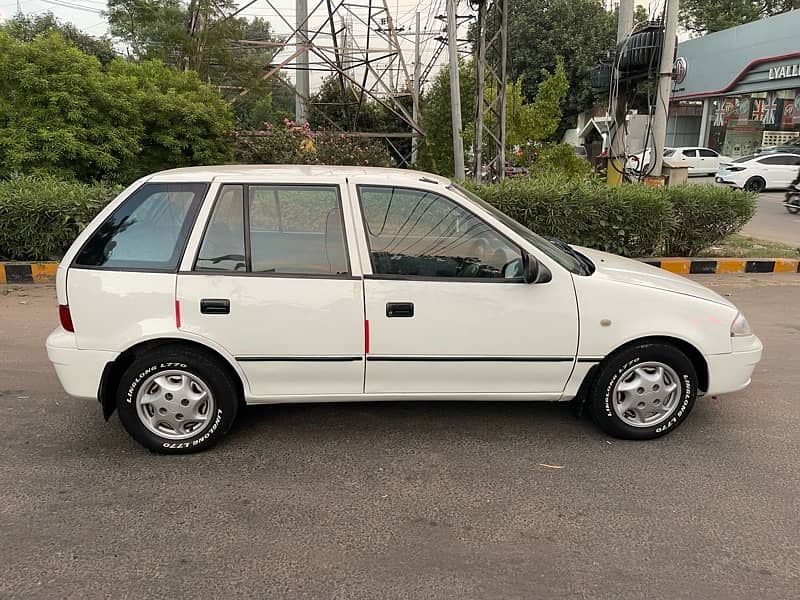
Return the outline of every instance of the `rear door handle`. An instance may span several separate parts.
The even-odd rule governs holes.
[[[409,302],[395,303],[386,303],[386,316],[391,318],[394,317],[414,317],[414,304]]]
[[[227,299],[201,299],[200,304],[200,310],[202,314],[230,314],[230,301]]]

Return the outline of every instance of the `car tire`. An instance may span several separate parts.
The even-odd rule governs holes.
[[[204,353],[179,345],[166,345],[137,357],[122,375],[117,392],[117,409],[121,422],[130,435],[143,446],[154,452],[166,454],[185,454],[206,450],[218,442],[228,431],[235,421],[241,401],[239,387],[228,369],[216,359]]]
[[[697,396],[697,375],[693,364],[683,352],[671,345],[660,343],[642,343],[622,350],[606,358],[601,364],[591,390],[590,401],[591,413],[595,422],[608,434],[621,439],[642,440],[652,439],[665,435],[680,425],[692,410]]]
[[[798,214],[800,211],[800,195],[794,195],[786,200],[785,207],[787,211],[791,214]]]
[[[766,188],[766,181],[761,177],[752,177],[745,182],[744,189],[750,192],[759,193],[763,192]]]

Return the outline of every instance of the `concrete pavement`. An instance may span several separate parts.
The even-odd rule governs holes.
[[[800,290],[799,275],[698,276],[739,305],[766,344],[764,359],[749,389],[726,397],[701,399],[689,419],[669,437],[645,443],[622,442],[603,435],[587,420],[576,420],[567,406],[526,403],[406,403],[256,407],[248,410],[224,443],[206,454],[164,458],[144,451],[124,433],[116,417],[105,424],[98,405],[65,397],[46,359],[42,341],[57,320],[52,286],[0,289],[0,598],[216,598],[220,597],[381,599],[386,598],[663,598],[786,599],[800,596],[800,414],[798,410],[800,318],[794,309]]]

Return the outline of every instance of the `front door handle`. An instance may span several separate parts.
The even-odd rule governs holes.
[[[230,301],[227,299],[201,299],[200,304],[200,310],[202,314],[210,314],[214,315],[225,314],[230,314]]]
[[[414,317],[414,304],[409,302],[390,303],[392,302],[386,304],[386,316],[391,318],[394,317]]]

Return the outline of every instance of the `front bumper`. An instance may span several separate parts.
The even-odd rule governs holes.
[[[763,346],[759,338],[754,335],[741,338],[732,338],[733,352],[724,354],[706,356],[709,370],[709,388],[705,394],[712,395],[734,392],[743,389],[749,385],[753,371],[762,357]]]
[[[48,357],[53,365],[59,380],[66,393],[74,397],[84,399],[97,399],[100,382],[106,365],[117,358],[118,353],[105,351],[78,349],[75,335],[59,327],[53,331],[47,339],[46,346]]]

